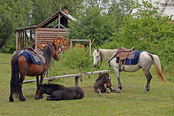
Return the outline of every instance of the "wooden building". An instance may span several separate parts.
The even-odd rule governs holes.
[[[36,48],[37,48],[39,44],[45,44],[50,41],[55,39],[58,36],[63,38],[69,35],[68,28],[68,20],[76,21],[77,20],[68,13],[68,8],[65,7],[63,11],[61,11],[61,10],[54,14],[50,17],[38,25],[33,26],[19,29],[15,29],[16,35],[16,50],[18,50],[22,48],[22,47],[29,46]]]
[[[144,0],[149,2],[152,3],[153,6],[155,6],[159,7],[159,14],[162,16],[169,16],[173,15],[171,19],[171,23],[174,23],[174,0],[154,0],[148,1],[150,0]],[[138,9],[134,8],[136,9],[133,9],[132,13],[134,13],[138,12]],[[142,1],[143,0],[139,0],[140,4]],[[156,2],[159,2],[159,4],[156,4]]]

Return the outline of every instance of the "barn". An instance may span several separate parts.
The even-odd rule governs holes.
[[[69,14],[67,6],[66,8],[65,6],[63,11],[60,10],[54,14],[38,25],[13,30],[16,32],[16,50],[18,50],[26,46],[30,46],[31,47],[36,48],[41,44],[46,44],[50,41],[53,40],[58,37],[62,38],[66,38],[69,34],[68,29],[68,20],[74,21],[78,21],[74,17]]]

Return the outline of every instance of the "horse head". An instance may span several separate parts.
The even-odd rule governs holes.
[[[96,68],[98,66],[98,62],[101,61],[102,63],[102,58],[101,53],[98,49],[96,50],[93,49],[93,56],[92,54],[93,58],[93,66]]]
[[[55,42],[51,43],[51,48],[53,56],[53,57],[57,62],[60,58],[59,53],[60,51],[59,50],[54,43]]]
[[[42,97],[43,93],[44,93],[44,89],[42,84],[39,84],[38,83],[36,92],[35,97],[36,101],[37,100]]]

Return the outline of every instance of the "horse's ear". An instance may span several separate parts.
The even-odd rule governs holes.
[[[97,48],[97,53],[99,51]]]
[[[99,73],[99,78],[102,74],[103,73]]]
[[[93,47],[93,52],[95,50]]]

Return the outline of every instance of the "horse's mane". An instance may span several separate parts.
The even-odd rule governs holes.
[[[54,89],[59,89],[66,88],[62,85],[56,84],[43,84],[43,87],[48,87]]]
[[[46,45],[42,50],[46,59],[48,62],[48,64],[50,64],[52,56],[51,43],[50,43]],[[55,51],[57,49],[55,45],[53,44]]]
[[[105,75],[109,75],[109,73],[103,73],[102,75],[98,75],[100,76],[95,80],[97,81],[102,79]]]

